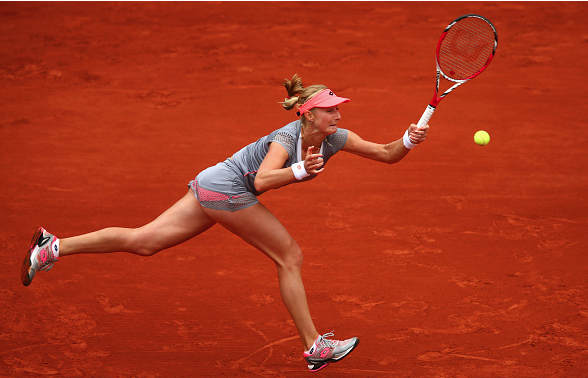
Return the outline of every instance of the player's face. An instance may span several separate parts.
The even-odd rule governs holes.
[[[333,134],[337,131],[337,125],[341,118],[338,106],[334,106],[329,108],[314,108],[314,126],[324,133],[328,135]]]

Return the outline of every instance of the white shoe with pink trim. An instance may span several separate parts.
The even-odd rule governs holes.
[[[23,285],[29,286],[37,271],[42,270],[48,271],[52,267],[54,262],[58,261],[59,239],[42,228],[41,226],[34,235],[32,239],[21,269],[21,280]]]
[[[339,361],[349,354],[359,343],[359,339],[355,337],[342,341],[326,339],[335,335],[331,332],[318,336],[310,350],[304,352],[304,356],[308,364],[308,367],[311,372],[316,372],[326,367],[330,363],[334,363]]]

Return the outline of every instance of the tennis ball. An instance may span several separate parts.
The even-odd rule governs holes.
[[[490,140],[490,136],[489,135],[486,131],[481,130],[477,132],[476,132],[474,136],[474,139],[475,143],[481,146],[484,146],[488,144]]]

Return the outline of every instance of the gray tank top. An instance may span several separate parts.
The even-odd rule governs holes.
[[[233,155],[232,160],[233,166],[243,178],[245,185],[250,192],[257,196],[263,193],[255,190],[254,182],[258,169],[267,153],[272,142],[276,142],[283,146],[288,153],[288,158],[282,168],[290,167],[297,162],[301,160],[301,121],[297,120],[277,130],[249,145],[245,147]],[[321,146],[321,151],[325,164],[335,154],[344,147],[349,132],[345,129],[340,128],[333,134],[328,136],[323,142]],[[312,174],[304,179],[296,182],[301,182],[310,180],[316,177],[316,174]]]

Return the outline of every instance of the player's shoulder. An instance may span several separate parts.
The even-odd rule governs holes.
[[[297,142],[299,137],[301,128],[300,121],[294,121],[274,131],[267,136],[265,140],[265,145],[269,145],[274,143],[282,145],[286,150],[290,156],[294,156]]]
[[[300,134],[301,127],[301,123],[300,120],[296,120],[274,131],[274,133],[287,133],[296,136]]]
[[[292,144],[296,142],[300,135],[301,125],[300,121],[294,121],[274,131],[267,136],[267,142],[273,141],[277,141],[281,140],[286,139]]]

